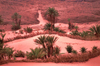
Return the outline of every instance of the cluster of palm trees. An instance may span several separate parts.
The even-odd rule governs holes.
[[[47,20],[51,23],[51,27],[50,30],[53,31],[53,28],[58,16],[59,16],[59,14],[57,10],[54,9],[56,8],[51,7],[53,8],[48,7],[50,8],[46,11],[45,16],[49,19]]]
[[[42,46],[45,50],[45,52],[47,52],[48,57],[53,56],[54,46],[55,41],[56,42],[58,38],[53,36],[48,36],[42,35],[44,36],[41,36],[36,39],[35,40],[36,43],[42,45]],[[57,46],[56,49],[58,49]],[[57,54],[57,51],[55,51],[56,52]],[[60,52],[58,52],[58,53],[59,53]],[[46,57],[46,56],[45,55],[45,57]]]
[[[78,35],[82,37],[86,37],[85,38],[89,36],[92,36],[90,37],[95,36],[96,38],[100,38],[100,25],[95,25],[97,26],[92,26],[88,31],[78,32],[77,28],[78,30],[78,26],[75,26],[75,29],[77,30],[73,31],[72,32],[71,34],[74,35]]]

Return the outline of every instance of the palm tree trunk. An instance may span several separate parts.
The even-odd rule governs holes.
[[[20,26],[21,20],[20,18],[19,22],[19,26]]]
[[[54,20],[56,20],[54,16],[53,19],[53,28],[56,26],[54,25],[56,21]]]
[[[50,55],[53,56],[53,46],[51,44],[50,49]]]
[[[50,57],[50,47],[48,45],[48,57]]]
[[[17,25],[17,20],[18,20],[16,16],[15,21]]]

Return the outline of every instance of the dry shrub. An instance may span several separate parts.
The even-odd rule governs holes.
[[[63,63],[68,62],[83,62],[87,61],[92,58],[96,57],[100,55],[100,49],[98,49],[94,51],[89,51],[84,53],[78,54],[80,53],[75,54],[61,55],[60,55],[56,57],[53,56],[43,60],[43,62],[54,62],[59,63],[59,62]]]
[[[93,51],[89,51],[89,57],[92,58],[96,57],[100,55],[100,49],[97,49]]]
[[[98,38],[94,36],[83,37],[76,35],[77,36],[71,35],[64,35],[66,36],[74,39],[87,40],[91,41],[94,40],[100,40],[100,37]],[[61,37],[61,34],[60,35]]]
[[[8,61],[4,60],[0,60],[0,65],[8,63]]]
[[[76,36],[72,35],[68,35],[66,36],[74,39],[81,39],[83,38],[77,35]]]
[[[4,40],[4,43],[9,42],[14,40],[27,38],[32,37],[37,35],[35,33],[31,33],[28,35],[23,35],[25,36],[17,35],[16,37],[12,38],[8,38]]]

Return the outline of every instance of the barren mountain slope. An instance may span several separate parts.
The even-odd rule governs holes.
[[[69,17],[71,20],[71,22],[80,23],[96,22],[99,23],[100,19],[100,1],[92,2],[80,2],[77,0],[78,1],[74,0],[64,0],[66,1],[60,0],[0,0],[0,16],[1,14],[4,20],[4,24],[11,24],[12,22],[11,16],[16,12],[18,12],[21,16],[22,14],[22,23],[20,24],[34,24],[39,23],[37,19],[38,14],[37,11],[39,9],[43,10],[42,11],[43,16],[45,12],[48,8],[49,7],[53,7],[57,10],[58,10],[60,16],[58,18],[57,22],[65,23],[69,22],[67,20]]]

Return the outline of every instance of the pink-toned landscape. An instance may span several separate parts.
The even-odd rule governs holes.
[[[18,39],[4,43],[4,45],[6,45],[9,47],[13,47],[14,50],[20,50],[24,52],[24,54],[27,50],[29,52],[31,51],[30,48],[36,49],[34,48],[39,47],[43,48],[42,47],[42,45],[38,44],[36,44],[35,39],[36,39],[40,36],[44,36],[43,35],[48,36],[53,36],[58,37],[58,39],[54,44],[54,46],[58,46],[60,49],[60,53],[62,53],[62,56],[73,55],[73,54],[67,52],[65,48],[66,48],[67,45],[71,45],[75,51],[76,49],[79,54],[81,53],[80,48],[85,47],[86,49],[86,51],[91,51],[94,45],[95,46],[98,48],[100,48],[100,35],[98,40],[91,40],[93,41],[87,40],[83,40],[75,38],[71,38],[67,36],[62,36],[58,34],[45,34],[46,31],[43,30],[45,24],[49,22],[45,16],[44,15],[48,7],[53,7],[58,11],[59,15],[57,18],[57,22],[55,23],[55,27],[58,27],[66,32],[65,35],[70,35],[70,33],[76,29],[72,29],[71,32],[68,28],[68,18],[70,18],[73,25],[78,26],[78,30],[79,32],[88,31],[90,27],[97,25],[100,25],[100,1],[98,0],[94,2],[83,2],[85,1],[80,2],[76,2],[76,0],[67,0],[63,1],[57,0],[41,0],[33,1],[35,0],[26,1],[22,1],[22,2],[19,0],[18,1],[10,0],[9,1],[3,0],[5,1],[0,1],[0,14],[4,20],[4,24],[2,25],[1,23],[0,28],[0,29],[4,29],[6,34],[4,40],[5,41],[9,39],[14,39],[14,37],[21,36],[29,35],[31,34],[35,34],[35,36],[27,38],[22,39]],[[85,62],[76,62],[68,63],[70,62],[63,63],[43,62],[42,63],[36,62],[16,62],[12,63],[10,62],[6,64],[0,65],[1,66],[34,66],[32,65],[41,66],[48,66],[46,65],[53,66],[88,66],[100,66],[100,55],[99,55],[95,57],[94,57]],[[14,31],[11,30],[12,25],[12,21],[11,16],[16,12],[18,12],[22,17],[21,25],[21,29]],[[26,28],[28,27],[32,28],[32,32],[26,34],[25,30],[22,35],[20,32],[20,30],[24,30],[24,28]],[[19,57],[15,59],[18,60],[26,60],[26,58]],[[41,35],[37,33],[41,33],[42,35]],[[11,58],[12,60],[14,59],[12,58]],[[93,0],[89,0],[91,1]],[[32,2],[34,3],[31,3]]]

